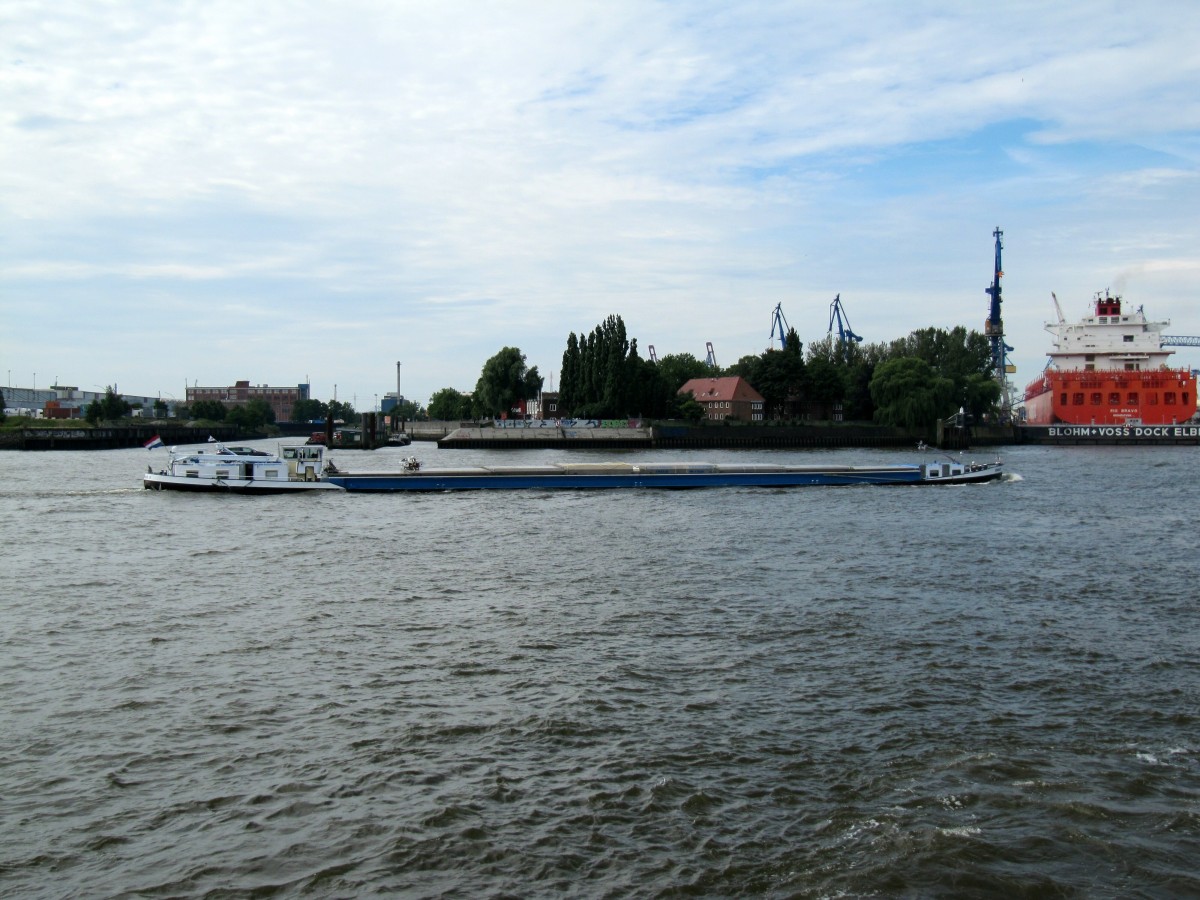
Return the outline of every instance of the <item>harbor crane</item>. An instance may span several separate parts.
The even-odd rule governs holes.
[[[649,358],[650,362],[657,364],[658,361],[654,345],[648,345],[648,350]]]
[[[772,317],[772,325],[769,340],[768,350],[778,333],[781,349],[786,348],[786,338],[789,327],[787,320],[782,312],[781,303],[775,307]]]
[[[829,324],[827,333],[831,334],[836,323],[840,343],[845,344],[850,342],[859,343],[864,339],[852,331],[849,320],[841,303],[839,293],[830,304],[830,313]]]
[[[995,240],[995,257],[993,282],[985,291],[991,298],[988,318],[985,322],[985,335],[990,343],[993,372],[1001,391],[1001,413],[1003,421],[1008,421],[1011,415],[1012,403],[1007,375],[1015,371],[1015,367],[1009,365],[1007,354],[1014,349],[1005,343],[1001,310],[1002,246],[1003,231],[997,227],[993,233]],[[1061,319],[1061,308],[1057,311]],[[1055,296],[1055,306],[1059,305]]]
[[[719,368],[716,361],[712,342],[706,342],[706,348],[707,352],[706,363],[710,369],[716,370]]]

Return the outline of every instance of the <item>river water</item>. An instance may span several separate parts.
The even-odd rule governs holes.
[[[0,895],[18,897],[865,897],[1200,897],[1200,617],[1195,511],[1200,507],[1197,448],[1023,447],[1003,451],[1012,475],[997,484],[940,488],[884,487],[257,497],[182,495],[141,490],[140,473],[165,450],[0,454]],[[619,458],[820,462],[916,462],[915,452],[845,451],[622,453]],[[561,460],[551,451],[471,452],[405,447],[428,465]],[[341,468],[394,467],[398,451],[338,455]]]

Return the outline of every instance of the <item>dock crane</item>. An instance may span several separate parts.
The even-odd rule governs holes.
[[[786,349],[786,338],[789,327],[786,318],[782,312],[781,303],[775,307],[772,317],[772,325],[769,340],[768,350],[778,333],[781,349]]]
[[[650,362],[657,364],[658,361],[654,345],[648,345],[648,350],[649,358]]]
[[[849,320],[841,303],[839,293],[830,304],[830,314],[828,332],[831,335],[836,322],[840,343],[845,344],[850,342],[859,343],[864,339],[852,331]]]
[[[1003,231],[997,227],[993,233],[995,240],[995,257],[993,282],[985,291],[991,298],[988,318],[985,322],[985,335],[990,343],[993,372],[1001,391],[1001,414],[1003,422],[1011,418],[1012,402],[1007,375],[1016,370],[1009,364],[1007,353],[1015,349],[1004,342],[1004,332],[1001,311],[1001,286],[1000,281],[1003,276],[1002,263],[1002,241]]]
[[[716,370],[719,368],[716,361],[712,342],[706,342],[706,348],[707,352],[706,363],[710,369]]]

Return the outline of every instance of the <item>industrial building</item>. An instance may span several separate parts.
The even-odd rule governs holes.
[[[228,408],[243,406],[253,400],[260,400],[266,402],[274,412],[276,421],[292,421],[292,409],[298,401],[310,399],[310,384],[302,383],[292,387],[277,387],[266,385],[252,385],[247,381],[238,381],[231,387],[212,387],[190,386],[186,387],[186,401],[189,406],[194,402],[203,400],[220,402]]]

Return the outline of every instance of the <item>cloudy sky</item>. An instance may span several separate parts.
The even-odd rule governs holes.
[[[890,340],[924,326],[983,328],[996,227],[1004,229],[1004,319],[1021,387],[1044,365],[1054,290],[1069,318],[1084,313],[1093,292],[1112,288],[1181,335],[1200,335],[1200,6],[1194,2],[743,2],[359,0],[161,0],[0,2],[0,375],[20,386],[60,383],[182,398],[185,384],[312,383],[315,397],[351,400],[362,410],[395,386],[421,403],[442,386],[471,390],[484,361],[503,346],[518,346],[554,387],[568,332],[587,333],[611,313],[621,315],[642,350],[703,356],[709,340],[722,366],[766,348],[776,303],[806,344],[827,334],[830,301],[839,293],[855,330],[869,341]],[[1177,360],[1200,366],[1200,350],[1183,350]]]

